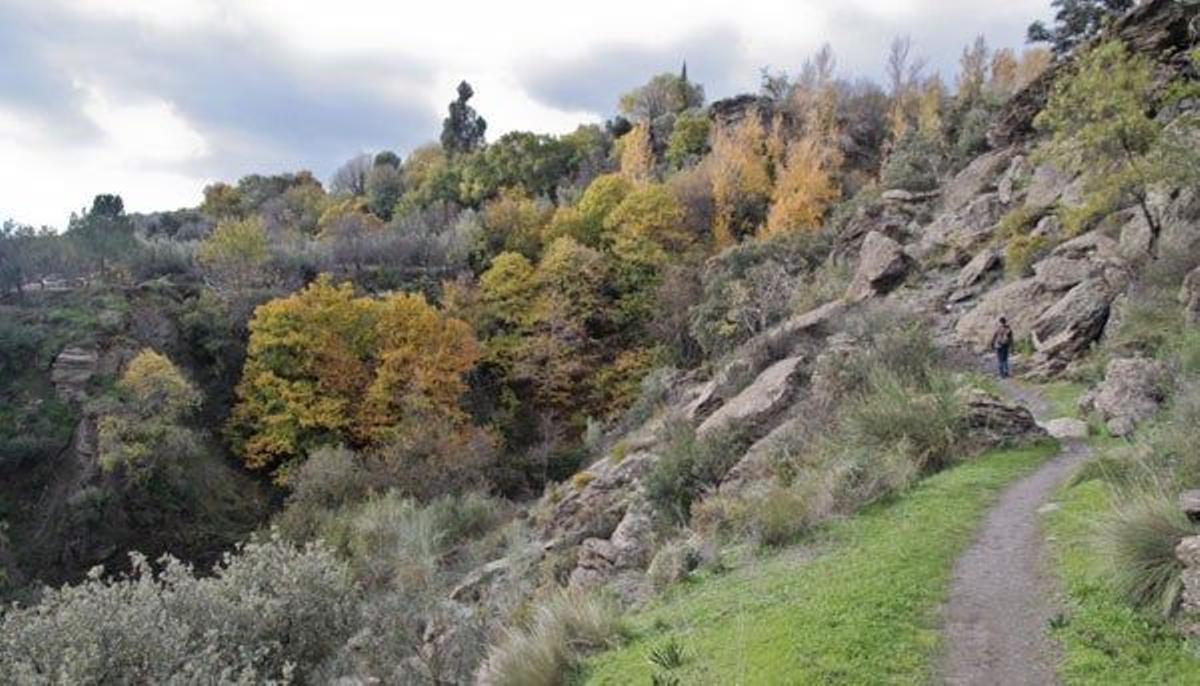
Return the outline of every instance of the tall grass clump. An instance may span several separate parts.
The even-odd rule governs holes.
[[[492,647],[480,673],[481,681],[496,686],[555,686],[566,683],[582,657],[590,653],[617,645],[628,633],[616,603],[606,597],[561,589],[537,604],[527,625],[508,629],[498,643]]]
[[[1175,551],[1181,539],[1198,534],[1197,528],[1189,522],[1173,498],[1160,491],[1144,491],[1133,495],[1124,503],[1120,504],[1098,530],[1100,546],[1109,553],[1113,583],[1131,605],[1167,618],[1176,612],[1181,601],[1183,564],[1176,558]]]

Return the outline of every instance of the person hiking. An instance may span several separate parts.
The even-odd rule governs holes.
[[[992,337],[991,346],[997,355],[998,371],[1000,378],[1008,378],[1010,374],[1009,363],[1009,356],[1014,339],[1013,332],[1005,317],[999,318],[999,324]]]

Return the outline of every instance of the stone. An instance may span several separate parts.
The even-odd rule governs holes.
[[[87,399],[87,386],[96,373],[99,361],[99,355],[95,350],[72,346],[63,349],[55,359],[51,369],[51,380],[59,397],[67,402],[81,402]]]
[[[1191,536],[1183,539],[1178,543],[1175,549],[1176,558],[1183,564],[1184,568],[1182,575],[1183,588],[1181,609],[1185,615],[1194,615],[1200,612],[1200,536]]]
[[[1113,297],[1103,279],[1091,278],[1075,286],[1036,319],[1031,328],[1031,334],[1034,346],[1040,357],[1062,361],[1070,361],[1090,348],[1103,332]]]
[[[988,152],[978,156],[942,187],[943,207],[948,210],[956,210],[965,206],[977,197],[996,188],[1002,175],[1009,167],[1013,156],[1011,150],[1005,149]]]
[[[976,448],[981,450],[1030,442],[1047,436],[1047,432],[1039,425],[1030,411],[1023,406],[1008,401],[976,388],[968,388],[960,393],[966,409],[966,432],[964,437]]]
[[[651,451],[638,451],[625,455],[619,460],[614,456],[607,456],[587,469],[594,477],[580,489],[567,484],[543,498],[544,515],[537,518],[541,523],[539,534],[543,540],[554,541],[554,548],[570,548],[589,538],[608,539],[624,518],[633,498],[638,480],[648,472],[658,458]]]
[[[985,249],[977,254],[971,261],[960,270],[955,283],[957,290],[963,290],[976,285],[989,273],[999,267],[1001,263],[1000,251],[994,249]]]
[[[878,232],[872,231],[864,239],[856,272],[845,298],[853,303],[888,293],[901,284],[907,275],[911,266],[911,259],[904,252],[897,242]]]
[[[1037,212],[1048,210],[1054,206],[1063,195],[1073,180],[1072,176],[1061,171],[1052,164],[1042,164],[1035,168],[1028,184],[1028,190],[1025,201],[1026,207]]]
[[[1190,325],[1200,325],[1200,266],[1187,274],[1183,280],[1178,300],[1185,306],[1185,316]]]
[[[794,356],[776,362],[761,373],[752,383],[705,420],[696,431],[701,436],[731,425],[743,426],[753,435],[760,436],[770,429],[769,422],[791,403],[798,391],[808,380],[803,356]]]
[[[995,192],[974,197],[962,207],[943,212],[925,228],[921,235],[922,252],[930,252],[933,246],[951,247],[969,254],[973,252],[982,244],[989,240],[1002,213],[1002,206]]]
[[[1150,257],[1153,243],[1153,235],[1149,225],[1141,213],[1137,212],[1122,226],[1118,244],[1118,253],[1124,259],[1131,262]]]
[[[1190,521],[1195,522],[1200,522],[1200,490],[1189,490],[1181,493],[1179,499],[1181,509]]]
[[[1102,275],[1102,269],[1097,263],[1087,259],[1070,258],[1056,255],[1052,255],[1034,264],[1034,279],[1046,289],[1054,291],[1066,291],[1091,277]]]
[[[1086,422],[1074,418],[1064,417],[1051,420],[1044,423],[1043,427],[1051,437],[1061,440],[1074,439],[1086,439],[1089,434],[1089,428]]]
[[[1026,158],[1020,154],[1012,158],[1010,164],[997,183],[997,195],[1000,202],[1006,205],[1011,204],[1016,198],[1018,180],[1027,172]]]
[[[884,191],[880,196],[883,201],[897,203],[919,203],[928,201],[937,198],[941,192],[936,190],[924,192],[918,192],[901,189],[890,189]]]
[[[992,336],[1002,316],[1007,318],[1017,340],[1023,339],[1029,335],[1037,318],[1059,298],[1058,294],[1046,290],[1033,278],[1018,280],[988,291],[973,308],[959,319],[955,326],[955,335],[959,341],[970,346],[978,352],[989,351]]]
[[[1098,388],[1093,402],[1095,410],[1105,422],[1110,433],[1115,436],[1126,436],[1132,433],[1138,424],[1154,415],[1166,398],[1169,373],[1163,364],[1157,361],[1143,358],[1118,358],[1110,361],[1106,369],[1105,378]]]
[[[1060,244],[1052,250],[1051,255],[1073,259],[1109,260],[1117,257],[1119,252],[1118,242],[1098,231],[1093,231],[1081,235]]]
[[[578,552],[577,565],[570,575],[569,584],[571,588],[588,589],[603,585],[622,572],[642,570],[649,564],[657,544],[652,507],[643,501],[629,507],[610,539],[591,538],[584,540]]]
[[[449,598],[457,602],[479,604],[486,598],[491,587],[501,580],[509,573],[511,566],[509,559],[501,558],[490,562],[478,567],[467,574],[460,583],[451,590]]]

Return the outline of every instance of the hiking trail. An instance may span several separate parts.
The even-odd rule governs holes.
[[[956,563],[943,615],[944,653],[940,676],[945,683],[955,685],[1056,684],[1057,645],[1048,634],[1049,624],[1059,611],[1054,579],[1044,547],[1039,510],[1052,501],[1054,492],[1091,452],[1084,441],[1065,440],[1060,453],[1033,472],[1007,487],[986,515],[974,542]],[[1049,406],[1037,390],[1004,381],[1005,390],[1043,422],[1049,419]]]

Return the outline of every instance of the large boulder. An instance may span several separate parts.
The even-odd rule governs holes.
[[[966,205],[976,197],[995,188],[998,184],[1001,176],[1009,167],[1013,157],[1011,148],[989,152],[978,156],[952,179],[943,186],[942,191],[944,208],[948,210],[956,210]]]
[[[1103,265],[1090,259],[1082,258],[1073,258],[1056,255],[1051,255],[1034,265],[1034,279],[1045,288],[1052,291],[1065,291],[1092,277],[1101,276],[1103,272]]]
[[[990,238],[1003,211],[1003,206],[997,193],[992,192],[973,197],[962,207],[944,212],[937,217],[923,230],[918,248],[919,256],[923,259],[932,254],[936,248],[953,248],[954,252],[970,255]]]
[[[1007,317],[1015,338],[1020,339],[1029,335],[1038,316],[1058,299],[1058,294],[1047,290],[1034,279],[1028,278],[1015,281],[987,292],[974,308],[960,318],[955,327],[955,334],[958,340],[981,352],[988,349],[1000,317]]]
[[[776,362],[761,373],[750,385],[708,417],[697,430],[698,435],[703,436],[726,427],[737,426],[746,430],[753,436],[761,436],[770,430],[772,422],[794,399],[801,387],[807,383],[808,377],[804,356],[794,356]]]
[[[652,508],[642,500],[629,508],[609,539],[590,538],[582,542],[577,559],[577,565],[570,575],[569,584],[572,588],[586,589],[604,585],[619,573],[643,570],[649,563],[657,546],[654,515]]]
[[[1062,440],[1077,440],[1086,439],[1089,434],[1089,428],[1087,423],[1079,419],[1068,417],[1062,417],[1045,422],[1043,426],[1050,436]]]
[[[876,231],[872,231],[865,237],[860,253],[859,263],[854,278],[846,293],[846,299],[853,302],[860,301],[892,291],[903,282],[911,266],[911,260],[903,251],[899,243]]]
[[[1185,315],[1189,324],[1200,325],[1200,266],[1185,275],[1179,296],[1180,301],[1185,307]]]
[[[1028,409],[1021,405],[1008,401],[976,388],[968,388],[960,393],[966,412],[966,432],[964,437],[971,447],[979,450],[1026,443],[1044,438],[1048,435]]]
[[[1069,188],[1074,178],[1050,164],[1043,164],[1035,168],[1029,181],[1025,203],[1026,207],[1036,212],[1041,212],[1049,209],[1054,206]]]
[[[1158,361],[1141,358],[1117,358],[1108,363],[1104,380],[1091,397],[1091,406],[1105,422],[1110,433],[1116,436],[1126,436],[1133,432],[1137,424],[1147,419],[1156,413],[1165,399],[1170,378],[1167,369]]]
[[[87,399],[88,385],[97,372],[100,357],[96,350],[73,346],[69,346],[62,350],[53,362],[51,370],[51,380],[59,397],[66,402],[81,402]]]
[[[970,262],[962,268],[956,278],[955,284],[957,289],[962,290],[967,289],[979,283],[987,274],[1001,266],[1001,259],[1000,252],[995,249],[989,248],[979,252]]]
[[[1039,356],[1047,360],[1063,361],[1068,362],[1087,350],[1100,336],[1104,330],[1113,296],[1107,283],[1101,278],[1091,278],[1075,286],[1034,321],[1031,331],[1034,346]]]
[[[588,468],[589,478],[562,485],[547,496],[535,518],[539,524],[540,538],[549,542],[548,547],[555,549],[570,548],[589,538],[608,539],[622,521],[633,500],[638,481],[648,472],[658,458],[648,450],[621,456],[610,455]]]

